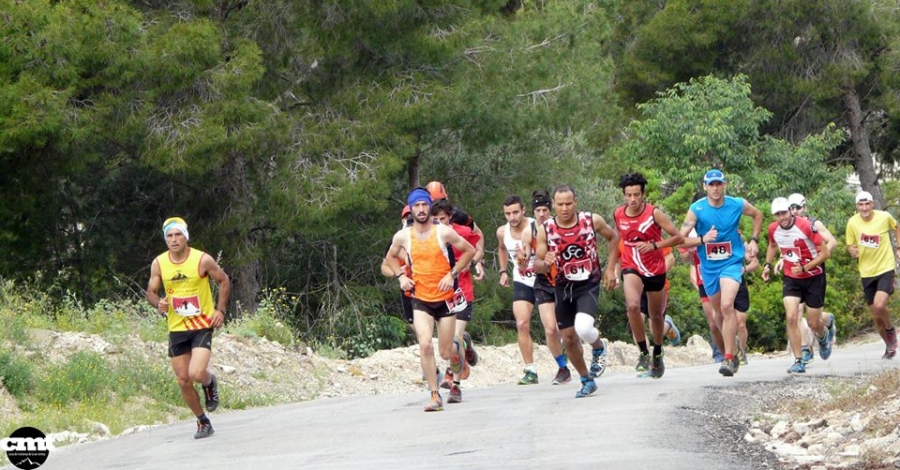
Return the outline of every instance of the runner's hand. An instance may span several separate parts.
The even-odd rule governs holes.
[[[157,305],[157,309],[160,314],[164,316],[167,315],[168,311],[168,304],[167,299],[168,298],[164,297],[159,300],[159,301]]]

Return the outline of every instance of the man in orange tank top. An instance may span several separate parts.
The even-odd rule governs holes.
[[[206,409],[211,412],[218,407],[219,397],[216,377],[208,371],[213,330],[223,325],[231,287],[230,279],[210,255],[188,246],[189,234],[186,222],[182,218],[174,217],[163,222],[163,235],[169,250],[155,258],[151,265],[151,275],[146,292],[147,301],[167,318],[169,326],[169,355],[183,398],[197,418],[198,429],[193,438],[197,439],[211,436],[214,432],[209,419],[203,411],[193,383],[200,383],[204,390]],[[214,309],[209,277],[219,285],[219,294]],[[166,293],[163,297],[158,296],[160,288],[164,288]]]
[[[397,232],[383,261],[392,275],[398,279],[401,289],[413,292],[413,323],[420,349],[420,362],[431,392],[431,399],[425,408],[426,412],[443,410],[443,402],[439,392],[433,343],[433,334],[436,323],[438,330],[438,347],[441,358],[451,362],[455,374],[467,367],[461,347],[464,343],[461,337],[454,338],[456,325],[455,306],[465,301],[464,296],[454,296],[458,274],[468,267],[475,254],[475,248],[450,227],[434,223],[431,212],[432,202],[429,192],[422,188],[416,188],[409,193],[407,200],[413,215],[413,225]],[[400,268],[397,258],[404,250],[408,254],[412,278],[407,275],[407,271]],[[450,265],[447,244],[459,250],[460,254],[454,265]]]

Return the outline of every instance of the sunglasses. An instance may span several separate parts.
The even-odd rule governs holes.
[[[798,210],[802,209],[802,206],[794,204],[795,205],[791,205],[790,208],[792,210]]]

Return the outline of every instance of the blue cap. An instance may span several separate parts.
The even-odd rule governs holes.
[[[409,193],[407,201],[408,201],[408,205],[411,209],[416,203],[424,200],[431,208],[432,204],[431,194],[426,190],[420,187],[414,189]]]
[[[704,184],[709,184],[713,182],[718,182],[725,183],[725,178],[724,173],[720,170],[716,169],[712,169],[707,172],[704,177]]]

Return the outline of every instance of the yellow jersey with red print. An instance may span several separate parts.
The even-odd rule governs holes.
[[[157,257],[168,305],[168,328],[170,332],[198,330],[210,327],[210,317],[214,311],[214,303],[208,276],[200,274],[200,262],[205,253],[200,250],[188,247],[189,252],[188,256],[183,262],[177,263],[172,262],[167,251]]]
[[[873,210],[873,217],[868,221],[863,220],[858,213],[849,219],[846,230],[846,245],[855,245],[859,248],[858,265],[861,278],[866,278],[878,276],[894,269],[896,263],[890,238],[890,231],[896,230],[897,222],[890,213],[879,210]]]

